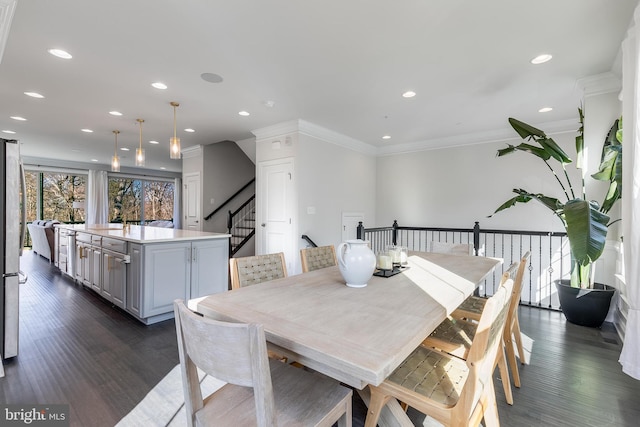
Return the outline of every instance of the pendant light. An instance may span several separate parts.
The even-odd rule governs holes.
[[[118,134],[121,132],[118,130],[113,130],[113,132],[115,136],[115,145],[114,154],[112,158],[111,166],[111,170],[114,172],[119,172],[120,170],[120,160],[117,154],[118,145],[117,147]]]
[[[139,132],[139,147],[136,151],[135,164],[137,166],[145,167],[145,151],[142,147],[142,123],[145,121],[142,119],[136,119],[139,124],[140,131]]]
[[[181,157],[180,139],[176,135],[176,109],[180,104],[176,102],[170,102],[174,109],[174,136],[170,140],[170,159],[180,159]]]

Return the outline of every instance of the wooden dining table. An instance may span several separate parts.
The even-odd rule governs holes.
[[[270,349],[315,370],[361,390],[369,384],[378,385],[466,298],[501,264],[502,260],[493,258],[420,252],[410,252],[407,266],[398,274],[388,277],[373,276],[363,288],[347,287],[338,267],[331,267],[275,280],[205,297],[196,304],[197,311],[207,317],[228,321],[263,324]]]

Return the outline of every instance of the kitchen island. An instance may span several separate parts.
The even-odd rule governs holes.
[[[187,300],[215,293],[223,292],[228,289],[228,252],[230,235],[160,227],[114,224],[83,224],[69,225],[61,224],[56,226],[56,267],[79,283],[93,290],[114,305],[124,309],[146,325],[173,318],[173,301],[178,298]]]

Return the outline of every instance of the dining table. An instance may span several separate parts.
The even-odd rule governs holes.
[[[477,256],[466,256],[425,252],[409,252],[406,265],[399,267],[396,274],[385,277],[374,275],[363,288],[347,287],[338,266],[330,267],[274,280],[204,297],[195,303],[196,310],[206,317],[227,321],[263,324],[269,349],[281,355],[364,392],[368,384],[378,385],[394,371],[406,357],[502,263],[502,259]]]

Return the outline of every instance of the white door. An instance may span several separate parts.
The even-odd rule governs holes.
[[[357,239],[357,229],[359,222],[364,221],[364,215],[361,213],[342,213],[342,241],[353,240]]]
[[[299,257],[295,252],[294,245],[294,223],[293,157],[271,161],[260,162],[258,175],[260,180],[258,198],[259,212],[260,254],[284,252],[288,272],[293,273]]]
[[[200,172],[184,174],[184,228],[191,230],[201,231],[200,186]]]

